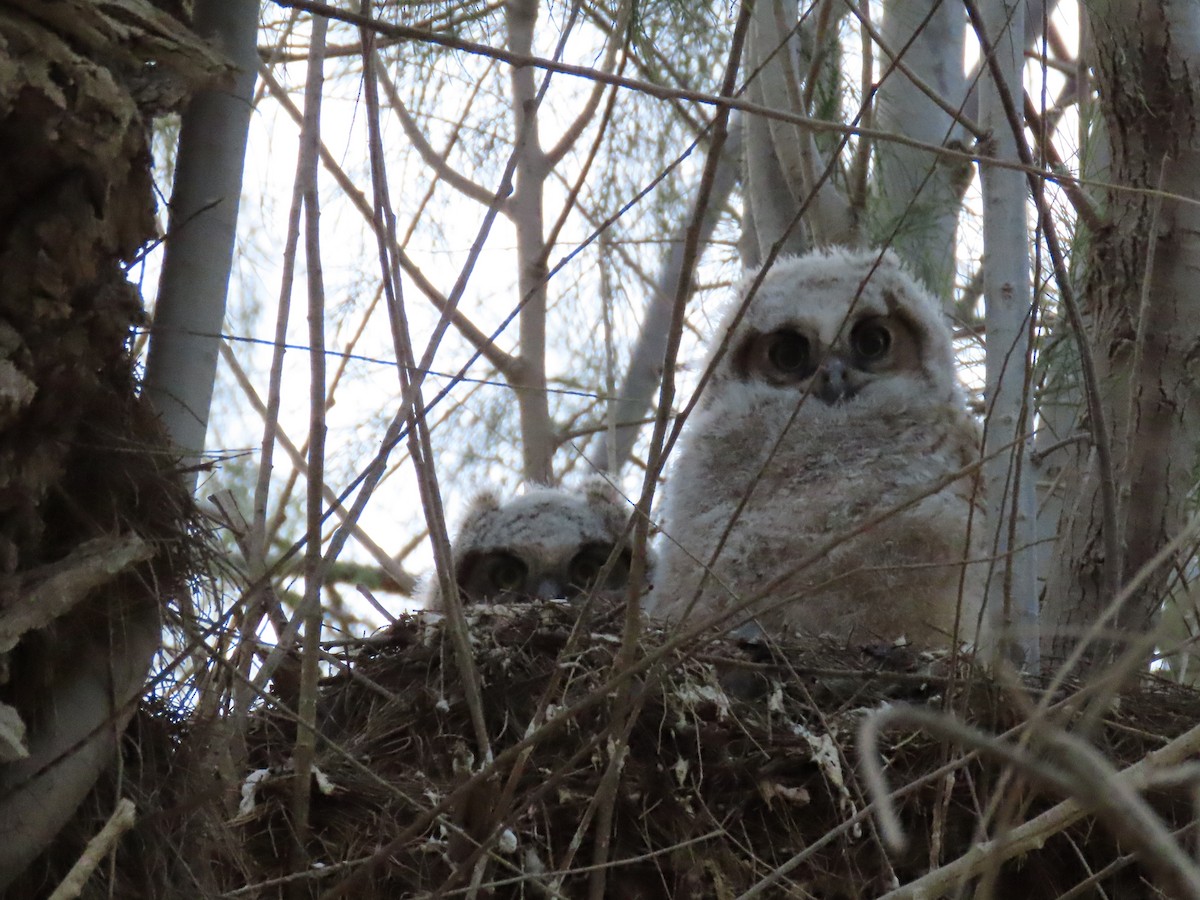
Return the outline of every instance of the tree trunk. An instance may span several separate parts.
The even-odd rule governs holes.
[[[517,393],[523,448],[523,476],[527,483],[553,483],[554,433],[549,411],[545,364],[547,301],[547,272],[543,214],[544,184],[548,172],[545,154],[540,144],[534,71],[531,67],[514,67],[512,71],[512,98],[517,162],[516,179],[509,209],[517,234],[520,298],[522,305],[519,317],[520,349],[516,369],[511,381]],[[538,0],[512,0],[506,6],[509,49],[514,53],[530,55],[538,8]]]
[[[668,250],[642,317],[639,331],[621,387],[612,403],[615,426],[612,436],[606,431],[592,460],[601,470],[609,471],[610,450],[617,469],[610,474],[618,474],[631,457],[636,439],[643,426],[637,421],[645,417],[660,383],[668,341],[670,320],[679,282],[683,272],[686,232],[695,218],[696,199],[689,208],[689,214],[668,242]],[[733,190],[742,156],[744,119],[731,122],[729,136],[723,147],[712,185],[700,223],[699,243],[702,248],[708,244]]]
[[[872,206],[873,238],[890,243],[913,270],[948,308],[953,297],[957,224],[963,194],[970,175],[958,161],[940,160],[925,150],[883,140],[876,146],[877,174],[877,203]],[[967,88],[961,63],[965,38],[965,20],[959,4],[930,1],[894,0],[885,5],[881,28],[884,48],[878,52],[877,71],[886,72],[896,61],[887,54],[894,53],[905,68],[933,90],[952,108],[961,104]],[[877,126],[928,144],[949,145],[965,143],[967,133],[898,66],[881,79],[876,110]]]
[[[984,213],[984,281],[987,335],[986,375],[985,480],[989,514],[988,528],[994,563],[990,568],[986,613],[1000,641],[999,649],[1019,667],[1035,669],[1038,660],[1035,536],[1036,508],[1033,477],[1029,463],[1029,435],[1033,414],[1028,374],[1033,310],[1029,262],[1026,177],[1020,170],[985,165],[982,170]],[[995,74],[1001,74],[1008,98],[1021,97],[1024,60],[1022,3],[993,0],[981,5],[988,44],[994,49],[996,65],[985,70],[980,87],[981,125],[993,136],[993,156],[1015,164],[1019,158],[1013,127],[1004,110]]]
[[[256,42],[259,0],[203,0],[198,5],[195,29],[227,52],[239,71],[232,90],[209,90],[199,93],[189,104],[183,115],[163,266],[146,369],[145,390],[189,464],[196,465],[202,458],[224,319],[227,290],[233,251],[251,102],[258,64]]]
[[[773,129],[771,121],[757,115],[747,115],[742,121],[744,151],[743,158],[743,189],[746,211],[743,223],[744,231],[741,242],[743,262],[748,268],[758,266],[776,243],[782,242],[781,253],[801,255],[809,246],[805,226],[799,225],[788,230],[803,198],[798,192],[801,188],[786,177],[775,142],[783,128]],[[785,79],[795,71],[798,55],[795,49],[797,38],[784,39],[788,30],[797,20],[796,2],[787,3],[787,14],[777,12],[775,2],[757,4],[748,37],[745,70],[748,74],[747,96],[752,102],[769,106],[772,99],[786,99]],[[768,79],[778,86],[773,92],[768,89]]]
[[[139,402],[126,342],[142,308],[125,270],[154,232],[147,117],[180,104],[189,79],[221,70],[217,60],[179,22],[144,2],[64,0],[59,3],[10,2],[0,13],[0,145],[6,176],[0,191],[0,465],[4,483],[0,510],[0,710],[19,712],[28,729],[28,745],[0,758],[0,892],[49,844],[111,759],[161,639],[160,607],[179,590],[188,551],[182,527],[187,501],[160,427]]]
[[[1094,236],[1087,257],[1084,295],[1092,331],[1087,342],[1095,360],[1103,405],[1108,418],[1118,506],[1117,522],[1105,523],[1101,503],[1102,478],[1095,452],[1066,495],[1077,501],[1066,509],[1044,602],[1044,621],[1053,628],[1043,642],[1048,661],[1063,659],[1084,628],[1093,624],[1112,600],[1116,585],[1104,583],[1103,529],[1114,527],[1121,550],[1119,573],[1127,581],[1153,560],[1183,526],[1188,494],[1194,483],[1200,416],[1196,355],[1200,342],[1200,261],[1200,148],[1197,141],[1197,105],[1200,100],[1200,7],[1189,0],[1112,0],[1089,5],[1093,59],[1114,181],[1123,188],[1107,194],[1108,229]],[[1143,633],[1155,620],[1172,559],[1163,560],[1107,625],[1122,637]],[[1107,644],[1089,655],[1095,661],[1107,658]]]

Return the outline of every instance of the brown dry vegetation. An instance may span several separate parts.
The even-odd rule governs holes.
[[[249,727],[239,811],[217,781],[208,793],[196,793],[193,761],[206,757],[207,724],[153,704],[145,705],[129,737],[121,790],[139,804],[139,822],[118,846],[111,874],[90,881],[88,897],[226,897],[349,896],[360,898],[465,895],[475,873],[480,897],[587,896],[598,809],[620,722],[614,716],[616,691],[604,690],[619,642],[617,617],[560,604],[472,609],[470,623],[496,765],[482,779],[463,693],[441,625],[413,616],[371,639],[331,649],[321,693],[307,869],[295,874],[289,817],[295,718],[275,696],[259,707]],[[1036,816],[1061,801],[990,758],[966,757],[959,746],[907,730],[888,732],[882,750],[891,786],[916,785],[897,800],[909,842],[903,853],[885,852],[863,793],[856,732],[865,714],[885,703],[952,709],[984,731],[996,735],[1023,720],[1022,703],[968,666],[892,648],[768,647],[720,639],[698,653],[670,653],[636,680],[626,756],[613,797],[614,823],[605,897],[735,897],[783,866],[789,870],[761,896],[872,898],[966,852],[973,842]],[[1152,878],[1114,837],[1104,817],[1082,819],[1004,866],[980,868],[997,897],[1060,897],[1093,875],[1111,897],[1155,896]],[[1192,726],[1200,713],[1200,697],[1188,690],[1149,681],[1123,697],[1093,738],[1119,766],[1136,761]],[[29,897],[49,887],[112,809],[117,779],[99,788]],[[1186,826],[1192,813],[1186,790],[1153,795],[1153,807],[1176,828]],[[641,647],[648,655],[662,645],[664,635],[651,633]],[[547,715],[556,725],[521,743]],[[950,762],[952,775],[929,777]],[[1094,886],[1074,896],[1100,896]]]

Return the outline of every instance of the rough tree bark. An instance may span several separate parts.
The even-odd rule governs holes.
[[[6,176],[0,189],[0,541],[0,709],[18,712],[28,727],[27,743],[0,757],[0,891],[10,884],[57,833],[110,760],[161,639],[160,607],[178,586],[185,496],[161,430],[137,398],[127,342],[141,303],[124,270],[154,233],[147,119],[182,102],[188,80],[221,70],[218,60],[175,19],[142,0],[31,2],[8,3],[0,12],[0,144]]]
[[[1060,660],[1113,599],[1114,585],[1104,583],[1103,529],[1114,526],[1123,555],[1118,574],[1126,581],[1148,563],[1182,528],[1188,495],[1194,483],[1200,427],[1200,394],[1197,390],[1200,338],[1200,208],[1200,149],[1197,120],[1200,109],[1200,7],[1189,0],[1109,0],[1088,5],[1091,47],[1114,182],[1122,187],[1107,192],[1108,229],[1093,236],[1087,255],[1083,296],[1092,330],[1087,340],[1095,361],[1108,422],[1118,498],[1117,522],[1105,523],[1101,503],[1101,475],[1094,453],[1065,496],[1077,498],[1066,510],[1043,607],[1043,651],[1049,661]],[[1172,560],[1165,560],[1109,623],[1121,635],[1141,634],[1154,621]],[[1106,659],[1104,645],[1090,659]]]

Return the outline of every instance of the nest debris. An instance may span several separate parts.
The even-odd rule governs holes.
[[[625,689],[606,689],[620,643],[620,615],[612,609],[581,615],[578,605],[544,604],[473,607],[468,616],[495,773],[485,778],[460,675],[441,621],[418,613],[374,637],[334,648],[319,700],[317,749],[304,865],[298,866],[290,811],[296,718],[277,697],[262,704],[250,722],[233,802],[186,792],[198,780],[184,771],[205,741],[206,727],[180,711],[143,713],[129,745],[141,745],[126,767],[124,790],[139,803],[140,822],[118,847],[113,874],[119,896],[261,898],[346,895],[358,898],[434,896],[527,897],[588,897],[603,859],[604,896],[639,898],[737,897],[757,886],[765,897],[876,898],[1061,801],[1001,765],[916,731],[888,732],[881,748],[891,786],[916,785],[896,799],[909,842],[904,853],[887,853],[876,831],[859,771],[856,732],[865,714],[887,703],[949,709],[984,732],[999,733],[1023,721],[1017,702],[965,662],[889,648],[841,648],[821,641],[779,649],[725,638],[691,651],[668,651]],[[993,896],[1099,896],[1156,896],[1148,870],[1095,819],[1084,818],[1028,853],[983,873]],[[1122,698],[1093,739],[1119,767],[1141,758],[1197,722],[1200,698],[1189,689],[1151,681]],[[1157,812],[1174,829],[1191,822],[1191,805],[1179,790],[1149,796]],[[655,654],[670,636],[652,630],[642,638],[641,653]],[[89,888],[106,897],[114,885],[97,876]],[[598,835],[607,836],[607,850],[597,856]],[[977,877],[969,889],[988,897]],[[620,737],[627,747],[614,769]],[[555,724],[528,740],[547,719]]]

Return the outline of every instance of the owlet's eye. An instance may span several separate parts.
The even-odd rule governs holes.
[[[857,324],[853,329],[850,336],[851,348],[859,362],[866,363],[878,362],[887,356],[892,346],[892,334],[888,327],[878,319],[866,319]]]
[[[571,585],[582,588],[594,585],[599,577],[612,551],[612,545],[604,544],[595,544],[584,547],[573,557],[568,566],[568,578]],[[627,582],[629,570],[629,552],[622,552],[614,561],[603,586],[610,589],[622,588]]]
[[[594,583],[601,571],[611,548],[600,546],[590,546],[584,548],[571,559],[568,568],[568,576],[570,584],[579,587],[585,587]]]
[[[810,374],[814,368],[812,364],[810,343],[806,337],[798,332],[789,330],[781,330],[765,336],[765,357],[770,366],[777,374],[790,378],[803,378]]]
[[[524,562],[515,556],[505,553],[497,555],[488,565],[487,574],[492,590],[500,592],[508,592],[520,590],[524,585],[528,569]]]

